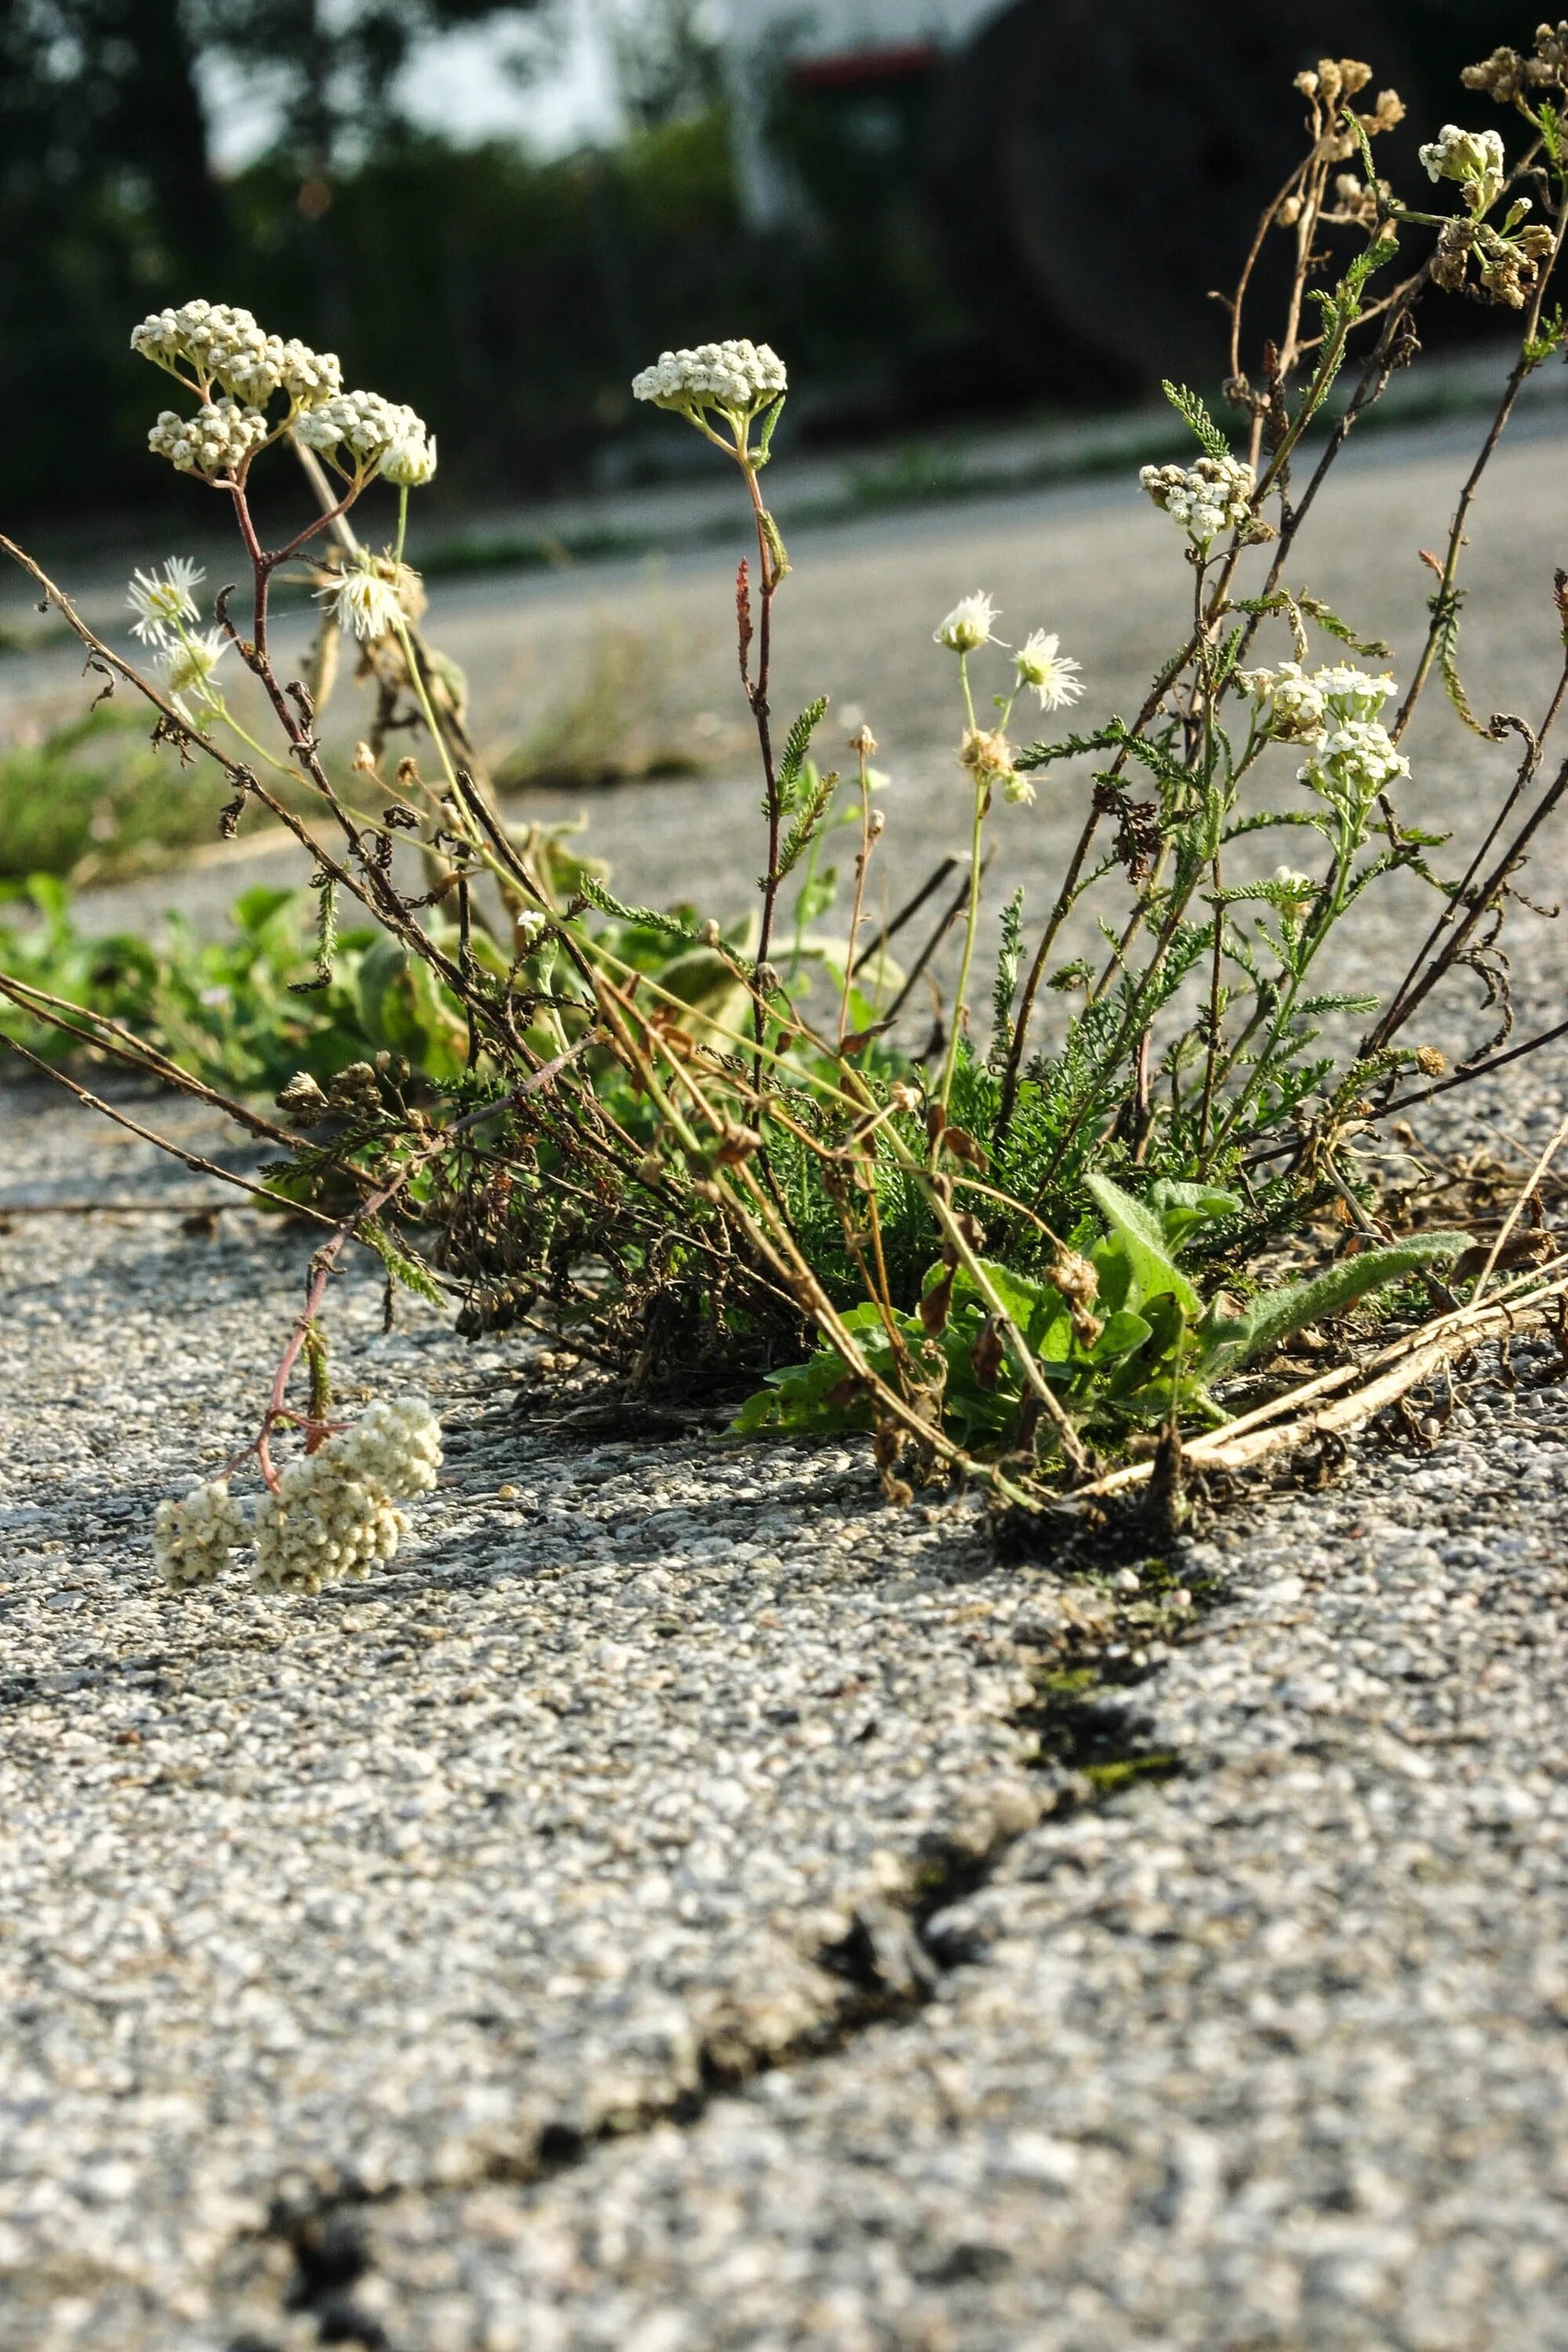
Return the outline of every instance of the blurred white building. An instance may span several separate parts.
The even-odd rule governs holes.
[[[929,73],[943,53],[954,49],[1008,5],[1010,0],[722,0],[735,107],[737,157],[743,200],[752,220],[765,226],[789,216],[796,197],[762,136],[765,89],[771,77],[784,69],[803,87],[858,89],[866,93]]]

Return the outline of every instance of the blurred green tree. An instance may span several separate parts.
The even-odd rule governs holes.
[[[5,508],[38,510],[58,496],[90,498],[121,470],[131,368],[119,365],[130,322],[163,294],[175,269],[199,271],[212,256],[219,226],[210,190],[206,135],[197,90],[195,49],[178,0],[4,0],[0,16],[0,410],[5,427]]]

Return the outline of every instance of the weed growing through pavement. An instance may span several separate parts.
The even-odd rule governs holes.
[[[1488,1257],[1478,1298],[1386,1348],[1361,1386],[1354,1359],[1236,1418],[1232,1376],[1308,1325],[1416,1274],[1468,1280],[1467,1236],[1381,1225],[1363,1139],[1394,1112],[1546,1040],[1511,1042],[1500,930],[1523,863],[1568,787],[1544,753],[1568,684],[1566,664],[1539,718],[1476,718],[1458,666],[1466,521],[1521,384],[1565,340],[1546,297],[1568,219],[1568,24],[1467,74],[1510,112],[1514,142],[1446,128],[1421,150],[1430,190],[1413,206],[1378,175],[1374,143],[1403,110],[1353,59],[1301,75],[1306,149],[1253,241],[1230,312],[1230,435],[1190,391],[1167,387],[1196,444],[1190,465],[1145,467],[1141,481],[1186,582],[1180,638],[1133,717],[1074,732],[1069,715],[1091,673],[1041,612],[1016,631],[980,591],[932,623],[956,688],[954,793],[965,795],[971,842],[889,920],[869,921],[868,882],[898,795],[880,793],[867,727],[827,765],[824,700],[782,725],[772,705],[773,651],[791,565],[762,488],[787,381],[773,352],[742,341],[666,353],[634,383],[737,467],[755,542],[734,583],[739,669],[763,782],[757,908],[748,924],[630,903],[566,835],[505,825],[467,734],[460,678],[425,640],[421,585],[403,556],[407,499],[437,464],[424,421],[373,393],[343,392],[337,361],[264,332],[245,312],[198,302],[149,319],[132,339],[189,396],[153,425],[152,448],[230,502],[251,572],[244,621],[223,593],[207,618],[188,566],[139,575],[131,591],[153,673],[120,659],[20,550],[9,549],[80,636],[108,690],[126,681],[153,707],[154,741],[223,770],[230,829],[253,802],[291,830],[311,863],[313,969],[287,985],[330,1006],[348,971],[365,1052],[342,1066],[301,1055],[270,1119],[236,1097],[235,1115],[278,1143],[272,1186],[331,1229],[255,1444],[264,1496],[244,1528],[222,1481],[163,1512],[160,1555],[176,1581],[208,1573],[248,1534],[271,1580],[304,1586],[386,1555],[409,1483],[326,1412],[321,1312],[330,1273],[352,1239],[378,1252],[393,1282],[457,1304],[461,1330],[548,1328],[635,1383],[767,1374],[740,1428],[867,1428],[889,1498],[936,1477],[976,1476],[1015,1505],[1156,1474],[1170,1484],[1184,1444],[1227,1462],[1346,1425],[1492,1327],[1564,1296],[1561,1259],[1517,1277]],[[1518,315],[1519,350],[1434,571],[1428,631],[1403,687],[1380,644],[1300,585],[1298,542],[1345,441],[1415,352],[1416,308],[1436,289]],[[1410,719],[1435,672],[1461,722],[1518,760],[1481,847],[1458,878],[1433,865],[1442,844],[1401,815]],[[985,1021],[976,966],[990,852],[1027,826],[1038,792],[1078,794],[1082,822],[1048,905],[1007,900]],[[201,1084],[142,1029],[15,968],[0,977],[9,1016],[176,1084]],[[1431,889],[1432,921],[1405,976],[1381,1002],[1343,985],[1341,927],[1363,898],[1413,878]],[[1452,1075],[1417,1027],[1436,989],[1478,975],[1504,1016],[1497,1039]],[[282,567],[310,569],[321,620],[306,676],[280,677],[268,637],[269,594]],[[252,492],[260,467],[291,446],[319,494],[320,518],[270,547]],[[347,649],[372,709],[347,780],[328,772],[316,721]],[[1276,1237],[1331,1209],[1345,1246],[1297,1284],[1259,1282]],[[923,1051],[908,1043],[905,1007],[956,926],[956,987]],[[1258,331],[1249,290],[1265,244],[1283,237],[1295,256],[1282,316]],[[854,848],[847,928],[830,932],[826,844],[841,829]],[[241,729],[224,687],[243,667],[259,683],[276,730],[268,744]],[[395,526],[379,551],[357,539],[351,516],[378,482],[396,491]],[[292,1426],[307,1449],[279,1469],[269,1441]],[[1333,1051],[1325,1024],[1363,1023],[1355,1048]],[[288,1402],[296,1367],[311,1374],[309,1408]],[[1094,919],[1099,953],[1067,952]]]

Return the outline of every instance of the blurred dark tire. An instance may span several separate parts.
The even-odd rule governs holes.
[[[930,175],[937,223],[960,291],[1008,372],[1027,372],[1044,392],[1079,397],[1143,388],[1169,374],[1212,385],[1226,373],[1227,318],[1209,289],[1232,291],[1258,219],[1303,147],[1303,107],[1292,77],[1324,55],[1359,57],[1373,67],[1372,89],[1397,88],[1415,119],[1377,143],[1379,166],[1406,190],[1434,105],[1407,45],[1361,0],[1018,0],[952,63],[934,95]],[[1276,231],[1261,271],[1244,365],[1256,365],[1269,297],[1284,282],[1288,241]]]

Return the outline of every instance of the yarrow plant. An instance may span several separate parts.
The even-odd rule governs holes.
[[[743,340],[667,352],[634,379],[634,395],[699,430],[742,474],[754,541],[734,579],[739,669],[759,751],[763,825],[756,908],[748,922],[628,903],[561,835],[507,824],[464,729],[460,678],[423,636],[421,584],[403,559],[408,498],[437,465],[424,420],[373,393],[344,390],[339,363],[205,301],[155,313],[132,339],[195,402],[153,425],[152,448],[229,499],[251,570],[249,624],[199,609],[200,572],[177,558],[130,583],[148,676],[101,642],[28,556],[5,543],[76,628],[98,669],[147,698],[157,739],[223,769],[230,830],[254,803],[295,833],[319,897],[316,971],[296,989],[341,994],[339,905],[358,905],[352,992],[365,1051],[299,1071],[268,1110],[235,1098],[231,1113],[278,1153],[266,1181],[327,1233],[257,1438],[224,1472],[159,1512],[158,1559],[174,1586],[207,1583],[243,1551],[268,1589],[304,1592],[389,1558],[440,1456],[427,1409],[393,1399],[346,1427],[330,1418],[322,1318],[330,1276],[352,1244],[373,1249],[394,1284],[455,1305],[459,1332],[542,1331],[636,1383],[767,1373],[742,1428],[866,1429],[889,1498],[933,1477],[974,1477],[1014,1504],[1101,1491],[1180,1457],[1244,1464],[1319,1425],[1288,1393],[1235,1421],[1236,1379],[1303,1328],[1426,1269],[1497,1288],[1510,1317],[1562,1299],[1568,1274],[1471,1270],[1465,1234],[1386,1231],[1364,1139],[1436,1089],[1546,1041],[1491,1042],[1453,1074],[1421,1024],[1456,974],[1510,1013],[1498,935],[1522,866],[1568,790],[1543,749],[1568,690],[1568,667],[1538,719],[1477,720],[1458,666],[1467,522],[1521,384],[1565,340],[1545,299],[1568,221],[1568,22],[1468,71],[1514,121],[1510,139],[1444,128],[1423,150],[1426,182],[1453,209],[1415,210],[1376,169],[1374,146],[1404,111],[1362,60],[1326,58],[1299,78],[1303,152],[1252,241],[1230,309],[1226,425],[1184,387],[1166,387],[1197,446],[1188,461],[1145,467],[1141,488],[1182,535],[1175,643],[1135,713],[1017,741],[1018,710],[1059,719],[1095,690],[1063,614],[1037,615],[1015,646],[985,590],[961,596],[932,631],[954,682],[953,819],[968,835],[902,907],[872,919],[876,858],[900,812],[869,724],[848,721],[837,767],[821,763],[826,698],[774,726],[773,640],[790,562],[761,486],[789,388],[777,354]],[[1416,311],[1434,288],[1521,316],[1517,355],[1435,569],[1428,626],[1407,667],[1302,584],[1299,550],[1330,467],[1415,345]],[[1458,876],[1402,810],[1411,720],[1434,674],[1477,737],[1526,747],[1496,817]],[[1434,909],[1407,970],[1382,1000],[1345,984],[1342,919],[1371,893],[1408,919],[1425,890]],[[167,1084],[184,1076],[157,1041],[3,971],[0,1001]],[[269,583],[321,533],[317,645],[301,677],[280,677],[268,632]],[[1042,907],[1026,886],[987,903],[987,862],[1026,840],[1045,793],[1074,810],[1071,848]],[[340,635],[355,639],[375,708],[342,785],[325,765],[317,723]],[[260,460],[287,444],[323,509],[317,523],[268,550],[251,499]],[[238,728],[218,684],[223,661],[257,679],[277,728],[271,750]],[[1397,1359],[1418,1368],[1489,1328],[1489,1303],[1455,1309]],[[1253,278],[1271,237],[1293,254],[1283,312],[1259,327]],[[396,527],[378,551],[353,537],[348,510],[383,482],[397,494]],[[1382,1364],[1375,1381],[1336,1393],[1334,1430],[1415,1376]],[[855,843],[847,922],[831,929],[838,831]],[[970,995],[988,922],[996,940],[988,1021]],[[910,1021],[922,989],[938,1014],[922,1044]],[[388,774],[393,730],[423,740]]]
[[[423,1399],[375,1400],[356,1421],[287,1463],[250,1507],[230,1494],[228,1472],[198,1486],[179,1502],[165,1499],[158,1507],[153,1554],[166,1582],[177,1590],[213,1580],[228,1567],[233,1552],[254,1547],[253,1581],[258,1586],[314,1594],[328,1581],[363,1578],[374,1565],[391,1560],[409,1523],[399,1505],[429,1492],[436,1486],[442,1458],[439,1424]]]
[[[1205,456],[1186,468],[1175,465],[1148,466],[1141,469],[1140,483],[1155,504],[1168,513],[1200,551],[1205,551],[1225,530],[1242,529],[1252,521],[1256,483],[1252,466],[1226,456]]]

